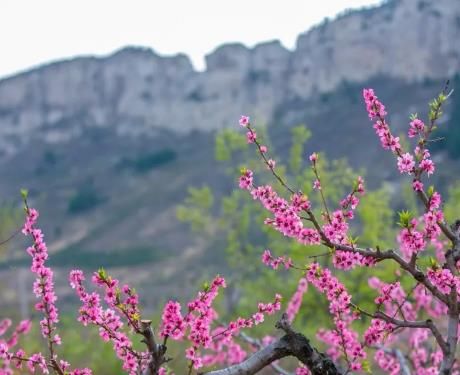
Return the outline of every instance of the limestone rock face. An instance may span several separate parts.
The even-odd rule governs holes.
[[[411,82],[448,77],[460,71],[460,0],[391,0],[378,7],[349,12],[332,21],[326,21],[299,36],[295,50],[289,51],[276,41],[261,44],[251,49],[239,44],[230,44],[219,47],[206,58],[207,68],[204,72],[196,72],[186,55],[167,57],[159,56],[149,49],[129,47],[103,58],[85,57],[50,64],[0,81],[0,155],[7,156],[35,141],[52,143],[73,141],[89,127],[105,127],[119,135],[133,137],[153,135],[159,128],[186,134],[194,129],[213,130],[234,125],[240,113],[249,113],[260,122],[270,122],[287,101],[303,100],[319,93],[331,91],[344,81],[361,82],[375,76],[386,76]]]
[[[460,31],[460,2],[448,0],[430,1],[424,0],[389,1],[380,7],[349,13],[331,22],[324,22],[298,38],[296,49],[293,54],[292,72],[290,76],[289,91],[294,95],[308,97],[314,91],[326,91],[331,90],[344,80],[359,82],[376,75],[384,75],[409,81],[421,81],[427,78],[438,78],[449,77],[460,70],[460,43],[454,42]]]

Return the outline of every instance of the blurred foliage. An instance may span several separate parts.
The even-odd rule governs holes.
[[[458,181],[451,185],[448,189],[448,198],[444,207],[444,213],[445,217],[449,223],[452,223],[460,218],[460,181]]]
[[[188,196],[185,200],[183,205],[178,205],[176,213],[179,220],[189,223],[193,231],[204,231],[209,232],[212,227],[211,217],[208,215],[202,215],[203,212],[209,212],[213,206],[214,198],[211,189],[206,186],[199,188],[192,187],[188,188]]]
[[[10,241],[15,234],[17,234],[21,226],[24,217],[24,213],[22,209],[18,206],[11,203],[2,203],[0,206],[0,260],[4,254],[5,255],[10,243]]]
[[[128,267],[137,266],[148,263],[158,262],[167,257],[166,252],[148,247],[132,247],[120,249],[94,249],[90,250],[74,245],[53,254],[49,259],[49,265],[53,267],[81,268],[91,270],[97,269],[101,267]],[[30,257],[23,256],[19,258],[9,259],[5,261],[0,261],[0,270],[13,267],[28,266],[30,262]]]
[[[93,187],[90,185],[81,188],[74,193],[69,200],[68,205],[68,212],[71,214],[77,214],[88,211],[94,208],[105,201],[105,198]]]

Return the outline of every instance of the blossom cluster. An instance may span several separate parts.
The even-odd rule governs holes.
[[[410,258],[413,254],[417,254],[425,250],[429,242],[436,244],[441,234],[441,230],[438,223],[444,223],[444,214],[440,208],[441,204],[441,195],[437,192],[433,192],[429,198],[428,203],[427,210],[420,219],[414,218],[403,224],[403,228],[398,235],[398,241],[400,244],[401,250],[406,257]]]
[[[308,282],[303,276],[299,281],[297,288],[295,292],[291,298],[286,309],[286,313],[289,321],[292,322],[299,311],[303,300],[303,295],[307,292],[308,286]]]
[[[427,270],[427,277],[436,288],[442,293],[449,295],[452,289],[456,292],[458,301],[460,301],[460,277],[452,274],[452,272],[448,269],[443,269],[439,267],[435,266]]]
[[[372,120],[376,119],[374,126],[373,126],[379,139],[380,139],[381,145],[384,149],[390,150],[397,155],[401,156],[401,147],[399,137],[394,137],[390,130],[389,126],[386,122],[385,117],[387,114],[385,107],[378,99],[378,98],[375,94],[373,89],[363,89],[363,95],[365,102],[367,111],[370,119]]]
[[[180,304],[173,301],[168,302],[165,306],[162,317],[161,331],[160,335],[164,337],[170,337],[177,340],[183,338],[186,334],[186,330],[189,329],[188,338],[193,345],[186,350],[186,358],[190,360],[194,368],[198,368],[202,367],[203,363],[198,351],[199,347],[209,348],[212,341],[211,330],[211,324],[218,315],[213,308],[212,304],[218,294],[220,288],[226,286],[225,279],[218,275],[206,289],[199,292],[197,297],[188,303],[188,313],[183,317],[181,314]]]
[[[283,264],[286,269],[290,269],[293,265],[291,257],[281,256],[276,257],[271,254],[270,250],[267,249],[263,251],[262,258],[262,262],[266,265],[276,270],[280,266],[278,265]]]
[[[57,297],[54,290],[53,271],[44,264],[48,257],[48,252],[43,233],[40,228],[34,228],[39,215],[37,210],[27,207],[27,216],[22,231],[26,235],[31,235],[33,239],[34,244],[27,249],[27,253],[32,257],[32,262],[31,271],[37,275],[33,288],[35,295],[40,301],[34,305],[36,310],[43,313],[44,317],[40,322],[41,331],[43,336],[52,344],[61,344],[60,336],[54,333],[56,329],[55,325],[58,321],[58,310],[55,304]]]
[[[12,375],[13,371],[11,367],[12,363],[17,368],[21,368],[23,363],[21,358],[25,358],[25,353],[23,349],[17,349],[14,353],[14,347],[17,346],[20,335],[26,335],[31,329],[31,320],[23,320],[18,324],[8,338],[4,336],[12,325],[12,320],[7,318],[0,321],[0,359],[3,361],[0,364],[0,374],[8,375]],[[35,363],[29,361],[29,368],[35,368]],[[40,360],[40,364],[47,370],[46,363]]]
[[[267,185],[252,188],[251,193],[253,198],[260,201],[264,207],[274,215],[274,218],[267,219],[265,223],[270,225],[286,236],[297,239],[300,243],[312,245],[319,244],[321,239],[318,231],[313,228],[305,227],[300,216],[300,211],[309,207],[310,203],[306,196],[294,194],[291,199],[291,203],[281,197],[274,191],[272,187]]]
[[[170,337],[176,340],[182,340],[185,336],[192,345],[186,349],[186,358],[190,360],[193,367],[197,369],[205,365],[227,362],[232,363],[245,357],[246,353],[241,347],[233,341],[233,337],[239,334],[240,330],[244,328],[249,328],[264,321],[264,314],[271,315],[281,308],[281,296],[276,295],[274,303],[259,303],[257,312],[249,318],[239,318],[226,326],[222,326],[212,329],[212,325],[218,316],[212,305],[218,294],[220,288],[226,286],[225,280],[218,275],[206,289],[199,292],[197,297],[187,304],[188,310],[187,314],[182,315],[181,306],[178,302],[170,301],[166,304],[163,311],[160,335],[166,338]],[[207,349],[211,354],[200,355],[200,349]]]
[[[109,307],[104,309],[101,303],[101,296],[96,292],[88,292],[83,284],[85,277],[81,270],[72,270],[69,276],[69,282],[71,286],[76,292],[82,304],[79,310],[79,315],[78,320],[84,325],[92,324],[99,327],[99,333],[102,339],[107,342],[111,341],[117,357],[123,362],[123,369],[132,375],[137,374],[139,368],[145,368],[148,353],[140,353],[133,349],[133,345],[127,334],[123,331],[124,325],[121,316],[117,313],[117,309],[126,316],[132,329],[138,329],[137,322],[139,315],[137,305],[137,297],[129,287],[125,286],[120,290],[118,287],[118,280],[113,279],[105,274],[102,270],[94,274],[92,280],[96,285],[101,286],[105,289],[105,301]]]
[[[434,162],[431,160],[429,151],[424,146],[429,131],[424,123],[418,118],[414,117],[410,123],[408,133],[409,138],[420,137],[418,144],[414,150],[414,154],[404,152],[400,144],[399,137],[395,137],[391,132],[390,128],[385,118],[386,114],[385,107],[379,100],[375,94],[373,89],[363,89],[363,95],[368,113],[370,119],[376,121],[373,126],[379,138],[384,149],[390,149],[397,157],[397,165],[400,173],[406,173],[410,175],[414,175],[416,184],[414,190],[420,190],[420,175],[422,171],[427,173],[428,176],[434,173],[435,167]]]
[[[366,357],[366,353],[363,346],[358,339],[358,335],[351,327],[351,323],[359,317],[351,310],[351,296],[347,291],[344,285],[333,275],[329,269],[322,269],[318,263],[313,263],[309,265],[306,275],[306,280],[314,286],[319,292],[324,293],[329,302],[329,311],[334,318],[335,329],[331,330],[320,330],[317,337],[328,345],[327,353],[334,359],[338,359],[343,355],[347,361],[351,370],[360,370],[362,367],[362,362]]]
[[[422,174],[425,173],[429,176],[434,173],[435,167],[428,149],[426,148],[427,138],[432,129],[424,124],[423,121],[413,116],[409,126],[408,135],[410,139],[419,136],[419,140],[412,154],[408,152],[404,152],[399,144],[399,139],[392,136],[390,129],[385,119],[386,114],[384,105],[380,102],[372,89],[363,89],[363,95],[370,119],[376,119],[374,127],[381,140],[383,146],[387,149],[390,142],[398,145],[391,149],[397,156],[397,163],[399,171],[413,176],[413,187],[414,191],[423,193],[423,184],[421,181]],[[426,212],[421,221],[414,218],[402,229],[398,238],[404,255],[409,258],[413,255],[425,250],[428,242],[437,240],[441,233],[438,224],[444,222],[444,217],[440,208],[441,202],[441,198],[439,192],[431,192]],[[422,220],[424,225],[421,230],[416,227]]]
[[[53,271],[44,264],[48,257],[48,251],[41,229],[36,228],[36,224],[39,214],[36,209],[28,207],[27,202],[25,202],[26,219],[22,229],[23,234],[33,236],[33,245],[27,248],[27,252],[32,258],[31,272],[37,275],[33,285],[33,292],[39,300],[35,305],[35,309],[43,314],[44,318],[40,322],[41,333],[48,343],[49,356],[45,357],[42,353],[35,353],[27,356],[22,348],[15,351],[11,351],[18,343],[19,336],[30,332],[31,324],[30,320],[23,320],[16,327],[9,339],[5,340],[1,337],[11,325],[11,320],[5,319],[0,322],[0,373],[7,375],[14,374],[11,365],[18,369],[22,369],[25,363],[28,370],[34,374],[38,368],[44,374],[49,374],[51,370],[59,374],[78,375],[92,375],[91,369],[77,369],[71,370],[68,362],[57,357],[54,346],[62,344],[59,335],[55,333],[58,320],[58,310],[55,304],[57,298],[54,290]]]

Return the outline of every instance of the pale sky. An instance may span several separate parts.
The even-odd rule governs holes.
[[[105,55],[127,45],[137,45],[151,47],[159,54],[168,55],[182,52],[188,55],[197,69],[204,69],[204,56],[223,43],[240,42],[250,47],[262,41],[279,39],[285,47],[293,48],[298,34],[307,30],[327,17],[331,18],[346,9],[379,4],[380,0],[194,0],[8,0],[0,0],[0,78],[45,62],[81,55]]]

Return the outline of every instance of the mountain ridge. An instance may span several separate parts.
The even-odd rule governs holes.
[[[155,134],[158,129],[165,128],[181,133],[197,130],[209,131],[231,126],[239,114],[251,112],[257,121],[271,123],[276,110],[290,100],[302,100],[335,90],[343,81],[363,82],[376,76],[385,75],[411,83],[431,79],[447,78],[460,71],[460,45],[454,41],[460,29],[460,2],[453,0],[430,2],[423,0],[392,0],[377,7],[350,12],[315,27],[299,36],[294,50],[288,50],[278,41],[264,42],[250,49],[241,44],[229,44],[218,47],[206,57],[206,71],[197,72],[185,54],[164,57],[147,48],[133,47],[122,49],[106,57],[89,57],[57,62],[0,81],[0,149],[7,157],[31,142],[28,133],[33,132],[43,141],[51,144],[78,138],[82,128],[71,120],[81,116],[88,127],[112,127],[114,131],[125,136],[142,136]]]

